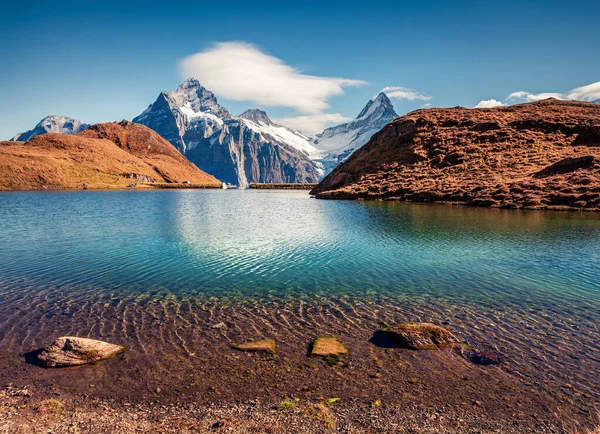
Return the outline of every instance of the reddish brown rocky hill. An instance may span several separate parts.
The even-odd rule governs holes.
[[[159,184],[188,183],[194,185],[217,187],[221,185],[217,179],[201,171],[178,152],[173,146],[147,127],[124,121],[119,123],[107,123],[94,125],[85,131],[74,135],[51,133],[37,136],[26,142],[0,142],[0,189],[46,189],[81,188],[85,183],[88,188],[122,188],[134,183],[144,186]]]
[[[487,109],[448,108],[419,110],[392,121],[310,192],[319,198],[402,200],[422,202],[453,202],[471,205],[513,208],[566,208],[600,209],[600,104],[549,99],[533,103]]]

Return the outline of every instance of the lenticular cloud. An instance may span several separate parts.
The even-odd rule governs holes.
[[[195,77],[207,88],[227,99],[242,101],[251,101],[267,106],[290,107],[304,113],[319,113],[329,107],[327,100],[332,96],[342,94],[344,87],[362,85],[364,81],[334,77],[323,77],[303,74],[301,71],[286,64],[280,59],[263,52],[255,45],[244,42],[224,42],[217,44],[206,50],[184,58],[180,63],[180,71],[184,77]]]

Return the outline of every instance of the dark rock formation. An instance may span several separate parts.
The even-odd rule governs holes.
[[[430,323],[406,322],[387,328],[383,330],[387,335],[391,342],[401,347],[415,350],[434,349],[438,349],[458,342],[454,335],[445,329]]]

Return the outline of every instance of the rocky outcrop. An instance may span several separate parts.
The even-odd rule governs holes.
[[[459,342],[457,338],[451,333],[445,329],[430,323],[406,322],[385,329],[383,330],[386,334],[391,342],[403,348],[414,349],[414,350],[437,349]]]
[[[460,108],[418,110],[391,122],[322,181],[312,192],[317,198],[370,199],[400,200],[422,202],[451,202],[476,206],[488,206],[508,208],[570,208],[600,210],[600,106],[593,103],[549,99],[532,103],[486,109],[472,109]]]
[[[318,153],[305,137],[282,126],[274,124],[265,113],[259,110],[250,110],[237,117],[233,116],[223,107],[219,105],[213,93],[206,89],[195,79],[187,79],[176,91],[162,92],[154,103],[133,120],[145,125],[157,132],[171,143],[184,155],[201,169],[212,174],[224,182],[238,185],[244,188],[252,182],[265,183],[317,183],[323,173],[319,164],[311,160],[311,153]]]
[[[266,339],[262,340],[254,341],[236,345],[233,346],[233,348],[241,351],[254,352],[273,354],[273,356],[276,352],[275,341],[272,339]]]
[[[82,132],[74,135],[53,133],[39,135],[26,142],[0,142],[0,189],[63,189],[127,187],[132,184],[175,184],[187,182],[196,186],[220,187],[221,183],[216,178],[201,171],[184,157],[168,142],[147,127],[124,121],[119,123],[107,123],[94,125]]]
[[[93,363],[110,358],[125,351],[125,347],[97,340],[77,337],[59,337],[49,346],[44,348],[38,356],[39,363],[46,367],[56,368],[82,365]]]
[[[36,136],[48,133],[74,134],[82,131],[89,127],[89,125],[72,118],[64,116],[51,115],[44,118],[31,130],[24,133],[20,133],[14,136],[10,141],[27,141]]]

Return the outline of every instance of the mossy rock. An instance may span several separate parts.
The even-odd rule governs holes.
[[[394,326],[384,328],[383,330],[386,334],[391,342],[403,348],[418,350],[433,350],[445,347],[460,342],[452,333],[445,329],[430,323],[410,322],[405,322]]]
[[[238,350],[252,352],[266,353],[274,355],[276,352],[275,339],[265,339],[263,340],[254,341],[236,345],[233,346],[233,348]]]
[[[336,337],[332,336],[320,336],[314,340],[312,346],[310,355],[312,356],[328,358],[333,358],[338,359],[347,355],[348,351],[347,347],[339,341]]]

